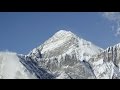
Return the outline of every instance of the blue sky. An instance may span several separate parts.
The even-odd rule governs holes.
[[[112,25],[114,24],[107,19],[108,18],[103,17],[101,13],[95,12],[0,12],[0,51],[8,50],[11,51],[19,53],[27,54],[29,51],[43,43],[46,40],[52,36],[53,34],[62,29],[69,30],[71,31],[80,37],[81,37],[103,48],[107,48],[108,46],[116,44],[120,42],[119,36],[116,37],[114,34],[114,30],[112,30]]]

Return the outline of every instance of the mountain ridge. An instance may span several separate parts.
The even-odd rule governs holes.
[[[0,60],[1,58],[0,67],[0,74],[2,77],[0,78],[27,78],[50,79],[111,79],[120,78],[120,52],[119,54],[120,48],[120,43],[117,44],[113,46],[108,47],[107,49],[103,49],[95,45],[91,42],[83,39],[84,38],[80,38],[76,35],[70,31],[62,30],[61,30],[57,32],[51,37],[42,44],[39,46],[30,51],[27,55],[19,54],[5,54],[0,53]],[[3,73],[7,73],[5,71],[7,71],[9,67],[7,67],[4,63],[5,61],[8,56],[11,57],[17,57],[18,58],[17,61],[19,61],[19,64],[14,62],[13,63],[17,64],[18,66],[19,74],[16,74],[18,71],[12,68],[14,72],[11,72],[11,74],[9,74],[13,76],[6,77]],[[19,76],[20,72],[24,73],[19,77]],[[21,70],[21,66],[25,68]],[[14,58],[13,58],[13,62],[14,61]],[[9,63],[6,64],[9,65]],[[18,75],[18,77],[16,76],[17,75]],[[4,67],[4,71],[3,70]]]

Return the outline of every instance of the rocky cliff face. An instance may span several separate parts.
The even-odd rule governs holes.
[[[120,78],[120,71],[119,73],[120,65],[120,44],[117,44],[117,45],[109,47],[105,50],[101,52],[101,53],[94,56],[89,60],[89,62],[91,65],[94,71],[94,73],[98,79],[101,78],[111,79],[114,78],[112,79],[116,78]]]
[[[103,49],[100,48],[96,46],[90,42],[76,36],[76,35],[69,31],[60,30],[60,31],[54,34],[53,36],[40,46],[34,49],[27,55],[29,57],[34,61],[38,63],[39,66],[44,68],[51,72],[55,77],[56,78],[74,78],[72,79],[79,78],[79,79],[86,78],[95,78],[95,76],[92,70],[91,71],[91,67],[87,61],[91,58],[91,56],[95,55],[101,52]]]

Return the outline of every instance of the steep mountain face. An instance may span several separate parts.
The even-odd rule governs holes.
[[[8,52],[0,52],[0,78],[5,79],[53,79],[119,79],[120,77],[120,44],[118,44],[114,46],[109,47],[105,50],[101,49],[103,48],[98,47],[90,42],[80,38],[71,32],[69,31],[61,30],[56,33],[53,36],[38,47],[33,49],[29,54],[25,55]]]
[[[89,62],[94,71],[94,73],[98,79],[104,79],[102,78],[107,79],[111,79],[120,78],[120,44],[117,44],[117,45],[109,47],[105,50],[99,54],[90,59]]]
[[[78,37],[70,31],[60,30],[60,31],[54,34],[53,36],[40,46],[34,49],[27,55],[29,57],[34,61],[38,63],[39,66],[51,72],[55,77],[56,78],[71,78],[75,79],[77,78],[81,79],[90,78],[95,78],[95,76],[92,70],[91,71],[91,67],[88,62],[88,61],[91,57],[92,56],[97,54],[104,50],[96,46],[90,42]]]
[[[69,55],[73,54],[76,54],[77,58],[78,59],[82,60],[84,59],[88,60],[90,56],[94,55],[101,52],[103,49],[100,48],[94,45],[90,42],[76,36],[76,35],[69,31],[61,30],[58,32],[49,39],[44,43],[30,52],[28,55],[29,56],[36,57],[40,55],[39,53],[43,54],[42,55],[42,58],[46,58],[59,57],[60,55],[71,54]]]
[[[35,78],[42,79],[53,79],[54,78],[54,74],[53,76],[48,70],[44,70],[46,69],[39,66],[38,67],[38,63],[31,59],[32,58],[25,55],[17,55],[19,58],[19,60],[22,64],[30,73],[30,74],[34,75]]]

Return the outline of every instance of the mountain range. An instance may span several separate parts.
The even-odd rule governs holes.
[[[59,30],[61,31],[56,32],[53,36],[46,41],[44,43],[30,51],[27,55],[19,54],[12,52],[0,52],[0,79],[119,79],[120,77],[120,44],[116,44],[116,45],[108,47],[107,49],[103,49],[95,45],[91,42],[83,39],[84,38],[79,37],[70,31],[63,30]]]

